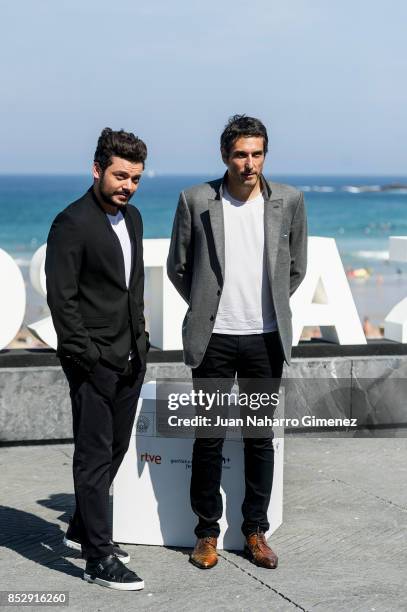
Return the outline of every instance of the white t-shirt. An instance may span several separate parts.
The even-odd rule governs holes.
[[[244,202],[236,200],[224,189],[222,201],[224,217],[225,239],[225,265],[224,284],[213,331],[214,333],[247,335],[265,333],[277,330],[274,306],[272,301],[270,283],[268,276],[264,243],[264,199],[262,194],[253,199]]]
[[[120,242],[123,254],[125,270],[125,277],[127,289],[129,286],[131,266],[131,244],[125,220],[121,211],[119,210],[116,215],[106,214],[109,220],[113,229],[118,237]]]

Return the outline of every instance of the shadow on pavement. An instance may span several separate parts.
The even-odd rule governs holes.
[[[75,507],[75,498],[74,494],[61,493],[63,494],[53,494],[48,497],[49,498],[37,500],[37,503],[44,507],[61,513],[57,518],[61,521],[67,523],[74,511]]]
[[[74,494],[60,493],[62,494],[53,494],[48,497],[49,498],[37,500],[37,503],[48,509],[50,509],[62,513],[57,517],[57,519],[67,524],[75,509],[75,498]],[[163,546],[166,550],[177,552],[189,557],[193,547],[189,548],[172,546]],[[68,549],[61,544],[61,549],[64,553],[64,557],[80,558],[80,554]],[[113,498],[110,496],[110,512],[112,517],[113,509]],[[123,542],[122,545],[139,546],[136,544],[131,544]],[[61,543],[64,534],[60,529],[61,538],[60,536]]]
[[[0,546],[14,551],[29,560],[57,571],[77,577],[82,577],[82,569],[69,561],[65,555],[72,556],[62,542],[64,533],[58,525],[45,520],[33,514],[14,508],[0,505]],[[76,558],[81,558],[77,553]]]

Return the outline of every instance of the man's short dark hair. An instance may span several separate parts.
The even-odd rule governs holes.
[[[114,131],[110,128],[106,127],[102,131],[98,141],[93,161],[98,162],[103,172],[112,162],[110,157],[116,156],[134,163],[142,163],[144,168],[145,161],[147,157],[147,147],[143,141],[130,132],[125,132],[124,130]]]
[[[268,138],[267,131],[264,125],[260,120],[243,114],[230,117],[221,135],[220,142],[221,150],[228,158],[234,142],[239,138],[244,137],[263,137],[264,147],[264,154],[266,154],[268,150]]]

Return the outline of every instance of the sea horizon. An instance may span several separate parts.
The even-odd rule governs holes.
[[[289,177],[332,178],[338,179],[343,178],[365,178],[370,179],[375,178],[394,179],[407,181],[407,174],[391,173],[392,174],[358,173],[314,173],[264,172],[265,176],[269,178],[285,178]],[[15,177],[27,177],[31,178],[36,177],[42,178],[53,177],[88,177],[91,181],[91,172],[63,172],[0,172],[0,178]],[[222,169],[218,172],[164,172],[146,167],[143,178],[148,175],[148,172],[152,172],[155,177],[190,177],[190,176],[202,178],[206,177],[211,179],[214,177],[220,177],[223,173]]]
[[[272,174],[272,180],[291,184],[304,192],[309,224],[309,235],[335,237],[341,254],[347,257],[358,251],[374,252],[373,260],[381,257],[380,253],[387,250],[388,236],[394,234],[407,235],[407,216],[404,208],[407,203],[407,189],[380,191],[380,187],[398,184],[404,186],[407,182],[407,176],[398,175],[290,174]],[[68,174],[0,174],[0,248],[7,250],[12,254],[33,253],[46,239],[51,222],[58,212],[80,196],[93,183],[90,174]],[[143,216],[146,238],[169,238],[180,191],[196,183],[210,180],[219,175],[187,174],[150,174],[146,173],[131,203],[139,208]],[[358,192],[358,187],[371,186],[372,190]],[[11,206],[14,215],[8,215]]]
[[[407,235],[407,216],[404,211],[407,200],[407,189],[380,191],[381,187],[398,184],[407,185],[407,175],[384,175],[272,174],[272,180],[291,184],[304,192],[309,224],[309,235],[326,236],[335,238],[346,265],[358,265],[357,259],[368,260],[366,266],[385,259],[390,235]],[[39,246],[45,242],[53,218],[71,202],[79,198],[93,182],[90,174],[37,174],[0,174],[0,247],[19,257],[32,255]],[[139,208],[143,217],[146,238],[168,238],[171,232],[172,222],[180,191],[196,183],[210,180],[219,175],[187,174],[155,174],[150,176],[147,172],[131,203]],[[369,187],[368,191],[357,189],[364,186]],[[11,206],[14,215],[8,215]]]
[[[366,277],[361,280],[349,280],[361,318],[367,315],[380,325],[389,308],[407,294],[407,265],[388,261],[389,235],[407,235],[407,189],[381,191],[380,186],[392,184],[407,185],[407,176],[393,175],[284,175],[272,174],[272,180],[291,184],[304,192],[309,226],[309,235],[330,237],[335,239],[346,272],[356,269],[366,270]],[[32,320],[38,314],[42,301],[34,294],[29,282],[28,270],[33,253],[46,241],[51,223],[55,216],[69,204],[79,198],[92,184],[91,174],[2,174],[0,178],[0,247],[12,256],[23,272],[29,297],[26,320]],[[146,175],[131,202],[139,208],[143,218],[145,239],[169,238],[179,195],[184,188],[215,178],[220,175],[186,174]],[[367,191],[353,188],[359,185],[373,187]]]

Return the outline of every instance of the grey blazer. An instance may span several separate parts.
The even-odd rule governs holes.
[[[167,264],[167,272],[170,280],[189,306],[182,327],[185,364],[194,368],[200,365],[211,337],[222,291],[225,265],[225,247],[222,196],[223,179],[218,179],[191,188],[181,192],[175,216]],[[305,277],[307,257],[307,225],[303,194],[290,186],[267,181],[262,177],[263,194],[265,199],[265,210],[264,214],[266,259],[272,295],[276,315],[278,331],[286,362],[291,363],[292,329],[289,299]]]

